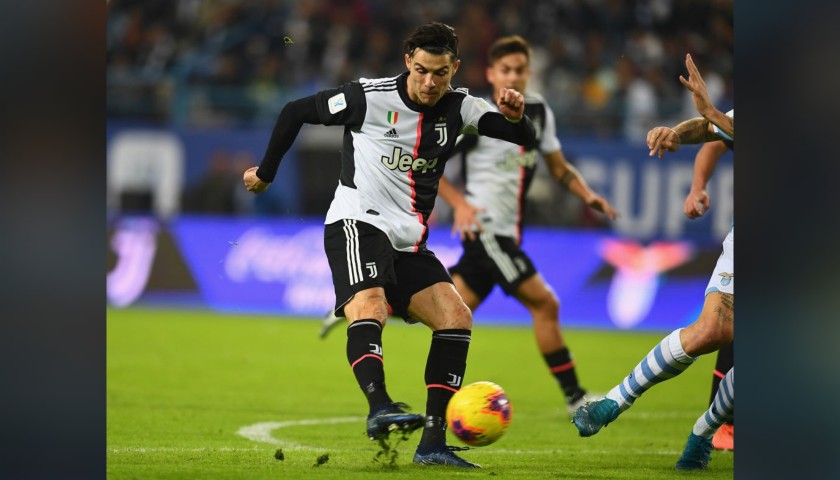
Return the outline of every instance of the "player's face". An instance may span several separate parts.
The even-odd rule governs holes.
[[[501,88],[511,88],[516,90],[520,93],[524,91],[531,73],[529,66],[528,59],[524,53],[511,53],[497,59],[487,70],[486,74],[488,82],[494,87],[494,97]]]
[[[418,48],[414,51],[413,56],[405,55],[405,62],[409,72],[407,83],[407,91],[411,100],[425,106],[434,106],[447,91],[451,81],[460,64],[460,60],[453,60],[452,55],[447,53],[435,55]]]

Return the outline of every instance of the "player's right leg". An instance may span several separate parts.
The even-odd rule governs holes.
[[[382,330],[388,315],[388,306],[383,286],[395,278],[393,263],[393,253],[390,242],[384,233],[368,224],[351,220],[342,220],[325,227],[325,250],[331,270],[336,294],[335,314],[339,317],[346,316],[350,324],[347,330],[347,358],[355,377],[369,404],[367,434],[371,439],[384,440],[393,431],[411,432],[423,425],[424,415],[408,412],[405,404],[393,402],[386,390],[383,360]]]
[[[721,292],[714,292],[707,295],[699,319],[688,327],[675,330],[650,351],[622,382],[609,391],[604,399],[589,403],[576,411],[573,420],[581,435],[585,437],[596,434],[600,429],[616,419],[620,413],[629,408],[643,393],[656,384],[679,375],[692,364],[697,356],[714,351],[732,341],[734,322],[734,295]]]

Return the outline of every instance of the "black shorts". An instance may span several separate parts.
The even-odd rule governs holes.
[[[494,286],[498,284],[507,295],[513,295],[521,283],[537,273],[535,266],[529,257],[522,251],[513,238],[485,233],[481,233],[476,240],[464,239],[462,243],[464,251],[457,264],[449,268],[450,274],[458,274],[464,279],[466,283],[482,300],[490,294]]]
[[[401,316],[409,322],[414,322],[408,317],[407,310],[411,297],[416,293],[432,285],[442,282],[453,283],[446,269],[432,252],[423,245],[418,252],[402,252],[394,249],[385,233],[370,224],[355,220],[342,220],[325,226],[324,243],[326,255],[331,269],[336,298],[335,314],[340,317],[344,316],[343,307],[357,292],[374,287],[384,287],[386,298],[394,314]]]

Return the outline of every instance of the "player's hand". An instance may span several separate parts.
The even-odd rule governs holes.
[[[696,67],[690,54],[686,54],[686,66],[689,75],[687,79],[680,75],[679,80],[688,90],[692,92],[692,96],[695,107],[700,114],[706,119],[715,109],[710,99],[705,82]]]
[[[476,232],[480,234],[484,230],[476,214],[484,209],[477,207],[465,202],[463,204],[453,209],[454,215],[452,233],[453,238],[457,233],[462,241],[467,238],[473,242],[476,238]]]
[[[605,214],[610,220],[614,220],[620,216],[618,212],[614,209],[606,199],[599,195],[596,195],[586,203],[588,206],[600,212]]]
[[[680,146],[680,141],[679,137],[675,131],[668,127],[656,127],[648,132],[646,140],[647,145],[650,150],[649,155],[651,157],[656,153],[660,159],[666,151],[675,152],[679,150]]]
[[[264,181],[257,177],[256,172],[258,168],[257,166],[247,169],[244,173],[243,178],[246,189],[256,194],[261,193],[267,189],[270,183]]]
[[[710,200],[706,189],[698,191],[691,191],[686,198],[684,204],[684,212],[687,217],[691,219],[695,219],[700,217],[709,210]]]
[[[499,96],[497,101],[497,105],[501,113],[510,120],[516,121],[521,120],[524,115],[524,106],[525,108],[524,96],[519,92],[513,89],[501,88],[499,92]]]

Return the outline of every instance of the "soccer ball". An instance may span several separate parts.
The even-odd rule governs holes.
[[[512,410],[511,405],[505,392],[499,385],[488,381],[480,381],[465,386],[455,393],[448,403],[446,414],[449,429],[465,444],[473,446],[485,446],[493,443],[501,437],[508,427],[511,420]]]

